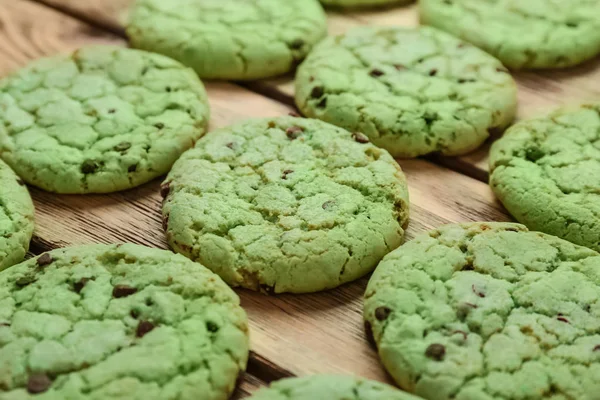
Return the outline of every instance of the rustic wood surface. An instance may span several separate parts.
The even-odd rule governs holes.
[[[251,321],[252,352],[247,374],[241,383],[236,398],[242,398],[270,381],[289,376],[316,373],[337,373],[354,374],[384,381],[390,381],[378,361],[376,353],[366,342],[362,326],[362,298],[367,278],[332,291],[308,295],[266,296],[244,290],[237,290]],[[35,58],[93,43],[126,45],[123,26],[130,0],[0,0],[0,74],[4,75]],[[37,211],[36,219],[37,227],[31,250],[33,254],[68,245],[95,242],[133,242],[149,246],[167,248],[160,222],[160,199],[157,180],[132,190],[108,195],[70,196],[53,195],[31,187]],[[411,200],[411,220],[406,239],[443,223],[484,220],[511,220],[487,186],[487,145],[472,154],[460,158],[430,157],[425,160],[401,160],[400,164],[408,177]],[[210,82],[206,84],[212,108],[212,129],[251,117],[283,115],[293,110],[293,88],[291,76],[245,84]],[[519,118],[539,114],[565,103],[600,99],[600,71],[598,60],[567,71],[516,74],[520,92]],[[359,24],[417,25],[415,6],[358,12],[330,12],[330,33],[339,33]]]

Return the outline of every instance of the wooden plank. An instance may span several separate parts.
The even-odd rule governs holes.
[[[262,382],[293,374],[303,375],[318,372],[355,374],[384,381],[388,380],[373,349],[365,341],[362,325],[362,295],[365,288],[366,278],[333,291],[301,296],[287,295],[271,297],[244,290],[237,290],[250,317],[253,353],[249,367],[250,376],[262,378],[251,382],[248,377],[243,385],[251,390]],[[159,184],[158,180],[129,191],[107,195],[69,196],[51,194],[31,188],[37,211],[37,228],[33,248],[39,251],[75,244],[92,243],[133,242],[161,248],[167,248],[161,226]],[[400,163],[408,176],[412,202],[411,221],[406,238],[411,238],[420,232],[448,222],[483,220],[508,220],[486,184],[423,160],[407,160]],[[78,30],[78,35],[97,37],[102,35],[91,34],[89,26],[25,0],[0,0],[12,4],[11,8],[3,8],[2,20],[6,27],[0,34],[0,42],[10,43],[7,38],[11,33],[28,41],[39,36],[38,29],[41,24],[26,24],[25,19],[44,21],[55,27],[46,40],[54,43],[53,51],[73,48],[81,41],[61,32],[63,26]],[[286,106],[228,83],[210,83],[208,87],[213,112],[212,129],[251,116],[281,115],[290,109]],[[13,44],[7,48],[0,48],[0,64],[7,62],[14,66],[24,63],[27,59],[47,54],[46,48],[29,44]],[[11,57],[22,47],[29,49],[21,59]],[[110,43],[120,43],[119,39],[109,38]]]

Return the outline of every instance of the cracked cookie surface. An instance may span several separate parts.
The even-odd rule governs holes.
[[[290,117],[280,117],[248,121],[210,133],[177,161],[162,187],[164,225],[169,243],[173,249],[210,268],[232,286],[240,286],[269,293],[294,292],[312,292],[331,288],[356,279],[371,271],[383,256],[400,245],[408,219],[408,194],[404,174],[388,152],[372,145],[364,135],[350,132],[321,121]]]
[[[127,33],[133,46],[170,56],[195,69],[200,77],[214,79],[247,80],[265,78],[283,74],[289,71],[306,56],[313,46],[327,34],[326,16],[318,0],[297,0],[291,1],[269,0],[138,0],[134,5],[127,29]]]
[[[269,388],[261,389],[248,399],[250,400],[364,400],[418,400],[418,398],[388,385],[378,382],[356,377],[329,375],[317,375],[305,377],[284,379],[271,384]]]
[[[149,181],[166,173],[182,152],[193,146],[194,142],[204,134],[208,122],[209,108],[205,89],[192,70],[166,57],[141,51],[109,46],[83,48],[71,54],[37,60],[23,69],[0,81],[0,155],[26,182],[51,192],[66,193],[104,193],[127,189]]]
[[[414,157],[434,152],[450,155],[464,154],[480,146],[491,134],[503,129],[513,120],[516,108],[516,84],[500,62],[479,49],[432,28],[423,27],[418,29],[378,27],[362,27],[353,29],[344,35],[328,38],[319,44],[300,67],[296,79],[296,104],[306,116],[321,119],[352,131],[359,131],[369,136],[373,143],[388,150],[394,157]]]
[[[382,362],[401,388],[430,400],[553,399],[598,399],[600,385],[600,253],[539,232],[529,232],[523,225],[503,223],[473,223],[461,225],[448,225],[420,236],[391,253],[380,263],[367,287],[364,311],[367,330],[373,334]]]
[[[220,278],[202,266],[171,252],[129,244],[119,245],[94,245],[55,250],[0,272],[0,400],[51,399],[98,399],[225,400],[233,390],[238,374],[245,369],[249,346],[246,314],[239,305],[239,298]]]
[[[365,7],[391,5],[402,5],[411,3],[415,0],[320,0],[322,4],[328,6],[351,7]]]
[[[28,191],[23,181],[17,177],[10,167],[0,160],[0,271],[7,268],[16,263],[21,262],[27,253],[34,228],[34,207]]]
[[[438,27],[474,44],[497,57],[507,66],[514,69],[527,68],[552,68],[573,66],[600,54],[600,2],[596,0],[529,0],[525,1],[515,0],[419,0],[420,18],[422,23]]]
[[[600,105],[596,104],[557,111],[546,117],[521,122],[510,128],[503,137],[492,146],[490,153],[490,184],[494,192],[511,214],[520,222],[532,229],[548,233],[595,250],[600,250]]]

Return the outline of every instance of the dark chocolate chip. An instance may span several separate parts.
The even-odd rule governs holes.
[[[128,167],[128,172],[131,173],[136,172],[138,167],[138,164],[134,164]]]
[[[326,201],[322,206],[323,209],[326,210],[330,209],[334,204],[335,206],[335,201],[333,201],[329,200],[331,201]]]
[[[170,183],[168,182],[164,182],[160,187],[160,193],[161,197],[165,198],[169,195],[170,191]]]
[[[211,321],[207,321],[206,323],[206,327],[208,331],[213,333],[218,332],[220,328],[219,327],[217,324]]]
[[[287,137],[291,140],[294,140],[298,138],[302,133],[303,132],[303,128],[297,126],[293,126],[286,129],[286,133]]]
[[[593,351],[599,351],[600,349],[600,345],[596,345],[593,349]]]
[[[286,180],[288,175],[294,172],[295,171],[291,170],[288,169],[283,171],[281,179],[282,179]]]
[[[433,69],[429,71],[429,76],[433,76],[432,77],[437,75],[438,71],[437,69]]]
[[[38,257],[37,262],[37,266],[39,267],[43,267],[48,265],[52,263],[54,261],[53,260],[52,256],[48,253],[45,253]]]
[[[117,111],[113,108],[112,108],[108,110],[108,113],[112,114],[116,112]]]
[[[91,174],[96,172],[100,167],[100,163],[95,160],[87,160],[82,163],[81,168],[81,172],[84,174]]]
[[[124,152],[130,149],[131,147],[131,143],[127,142],[121,142],[113,148],[115,151],[120,152]]]
[[[442,361],[444,358],[446,352],[446,348],[441,344],[432,344],[426,349],[425,354],[427,357],[436,361]]]
[[[29,376],[27,384],[27,391],[32,394],[42,393],[48,390],[52,384],[52,382],[47,374],[41,373],[36,373]]]
[[[378,69],[374,69],[369,72],[370,76],[375,77],[379,77],[385,74],[384,73],[384,72]]]
[[[569,323],[569,320],[563,316],[559,314],[559,317],[558,315],[557,320],[565,323]]]
[[[141,338],[151,331],[155,328],[154,324],[148,321],[140,321],[136,330],[136,336]]]
[[[290,48],[295,50],[300,49],[304,46],[304,40],[298,38],[292,41],[289,46]]]
[[[120,298],[129,296],[137,292],[137,288],[129,287],[131,286],[122,285],[118,285],[113,288],[112,296],[116,298]]]
[[[324,88],[321,86],[316,86],[312,89],[311,93],[311,97],[314,98],[319,98],[323,96],[324,92]]]
[[[73,291],[77,293],[80,293],[81,291],[90,279],[88,278],[81,278],[79,281],[74,283],[73,286]]]
[[[291,111],[293,112],[289,112],[288,115],[292,117],[300,117],[300,113],[299,115],[297,112]]]
[[[19,178],[18,177],[17,182],[20,186],[24,186],[25,184],[23,180]]]
[[[389,308],[384,306],[376,308],[375,311],[375,316],[378,321],[383,321],[387,319],[391,313],[393,311]]]
[[[156,123],[154,126],[158,129],[162,129],[166,126],[164,124],[159,122],[160,123]]]
[[[135,319],[137,319],[139,316],[139,311],[134,309],[130,311],[130,316]]]
[[[354,132],[353,134],[352,132],[352,137],[356,142],[361,143],[369,143],[369,138],[365,135],[362,133],[358,132]]]
[[[485,298],[486,296],[485,294],[477,290],[474,284],[472,286],[472,290],[477,296],[481,298]]]

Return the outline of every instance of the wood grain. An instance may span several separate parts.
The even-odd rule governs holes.
[[[237,290],[250,317],[253,351],[247,375],[237,396],[243,396],[266,382],[293,374],[302,375],[319,372],[356,374],[384,381],[389,380],[377,359],[376,353],[365,341],[362,324],[362,296],[366,283],[366,278],[333,291],[301,296],[288,295],[269,297],[244,290]],[[58,247],[87,243],[133,242],[155,247],[166,248],[161,226],[159,184],[158,180],[128,191],[107,195],[73,196],[55,195],[31,187],[37,211],[37,227],[32,249],[36,253]],[[421,232],[449,222],[510,219],[484,183],[423,160],[405,160],[400,163],[408,177],[411,199],[411,221],[407,233],[409,239]],[[35,57],[75,48],[84,43],[98,42],[124,44],[121,38],[103,32],[70,16],[26,0],[0,0],[0,20],[3,26],[0,32],[0,70],[3,74]],[[207,87],[212,107],[212,129],[254,116],[273,116],[288,113],[290,107],[230,83],[209,83]],[[70,2],[71,6],[98,5],[105,2],[89,0],[85,2]],[[345,22],[358,20],[353,16],[343,18]]]

